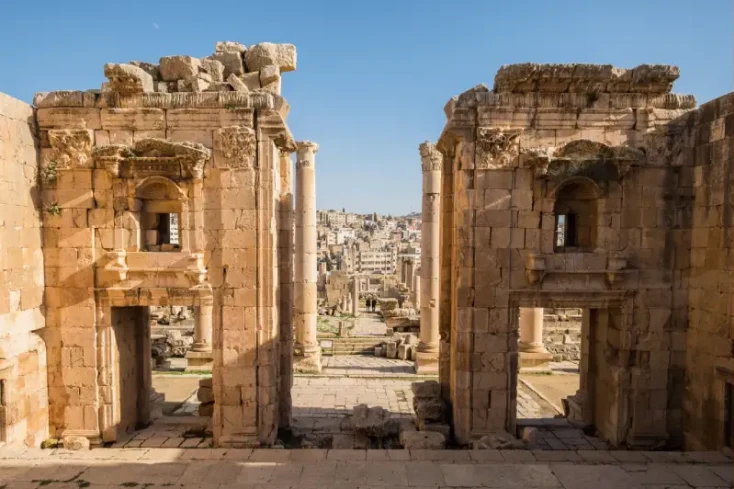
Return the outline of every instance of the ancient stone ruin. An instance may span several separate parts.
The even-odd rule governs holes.
[[[36,446],[49,436],[78,440],[80,446],[113,441],[151,419],[151,307],[193,307],[194,334],[188,364],[213,371],[199,391],[202,414],[212,416],[213,444],[222,447],[271,446],[280,428],[290,427],[292,371],[319,372],[321,351],[316,336],[318,305],[314,141],[296,143],[286,123],[289,106],[281,94],[281,75],[297,67],[293,45],[265,43],[249,46],[225,41],[209,57],[169,56],[154,64],[139,62],[106,64],[104,72],[109,81],[99,90],[38,93],[32,106],[0,94],[0,269],[5,287],[0,288],[0,443]],[[420,271],[401,272],[411,291],[385,302],[384,315],[420,317],[420,342],[405,343],[404,355],[415,356],[418,373],[439,373],[439,384],[415,388],[420,430],[401,432],[402,444],[414,448],[493,443],[515,430],[519,350],[543,344],[533,332],[519,338],[522,311],[544,308],[580,308],[581,387],[565,404],[573,420],[596,431],[614,447],[717,449],[731,444],[732,355],[730,247],[734,212],[731,189],[734,95],[727,95],[696,108],[694,97],[669,93],[679,71],[672,66],[644,65],[628,70],[610,66],[525,64],[501,67],[492,90],[481,84],[451,99],[445,107],[446,126],[436,143],[424,142],[419,149],[423,175],[423,221]],[[387,415],[365,411],[363,429],[380,436]],[[356,275],[348,292],[353,303],[373,284]],[[399,286],[400,279],[384,277],[381,291]],[[419,308],[399,307],[401,298]]]

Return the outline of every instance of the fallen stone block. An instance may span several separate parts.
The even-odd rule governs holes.
[[[451,429],[449,425],[445,423],[440,423],[428,422],[424,420],[419,420],[418,427],[420,431],[431,431],[441,433],[447,440],[450,436]]]
[[[209,388],[213,388],[213,378],[211,377],[207,377],[199,380],[199,387]]]
[[[129,64],[137,67],[143,70],[147,73],[150,74],[154,81],[161,81],[160,74],[158,65],[152,63],[137,61],[130,61]]]
[[[245,71],[241,52],[231,51],[225,51],[223,52],[217,52],[212,55],[212,59],[220,62],[223,66],[223,76],[226,78],[233,74],[237,76],[245,74]]]
[[[404,431],[416,431],[416,427],[415,424],[411,418],[390,418],[388,425],[388,432],[390,436],[398,436]]]
[[[428,421],[443,421],[444,419],[446,409],[444,401],[439,398],[414,398],[414,409],[419,420]]]
[[[258,71],[262,68],[269,65],[275,65],[282,72],[295,71],[297,58],[295,45],[289,44],[276,44],[268,42],[264,42],[250,47],[245,53],[245,61],[248,71]]]
[[[410,355],[410,346],[406,344],[402,344],[398,346],[397,351],[397,358],[403,360],[408,360],[408,359]]]
[[[441,433],[428,431],[403,431],[400,435],[400,441],[405,449],[441,449],[445,448],[446,439]]]
[[[201,64],[200,59],[189,56],[169,56],[160,58],[159,63],[159,70],[161,75],[161,79],[165,81],[175,81],[181,79],[188,79],[197,75]]]
[[[220,83],[225,80],[224,75],[224,65],[219,61],[214,59],[208,58],[203,58],[201,62],[202,69],[206,71],[211,77],[213,82]]]
[[[214,403],[213,389],[209,387],[200,387],[197,392],[197,399],[202,403]]]
[[[411,388],[415,398],[437,398],[441,396],[441,387],[439,382],[431,380],[432,381],[415,382],[411,384]]]
[[[70,450],[90,450],[90,442],[88,438],[80,436],[67,436],[62,438],[62,443],[64,448]]]
[[[397,344],[393,341],[388,341],[386,344],[386,357],[390,359],[396,359],[397,357]]]
[[[199,405],[198,412],[199,416],[208,417],[214,416],[213,415],[213,413],[214,403],[203,403]]]
[[[262,87],[270,83],[277,81],[280,77],[280,73],[277,67],[273,65],[264,66],[259,72],[260,74],[260,81]]]
[[[383,356],[383,348],[380,346],[376,346],[374,349],[374,354],[376,357],[380,357]]]
[[[354,430],[358,433],[377,438],[382,438],[388,435],[388,425],[390,417],[390,412],[381,407],[369,407],[365,404],[361,404],[354,407],[351,421]]]
[[[130,94],[150,92],[154,92],[153,78],[141,68],[128,64],[117,64],[111,63],[104,66],[104,74],[109,80],[108,89],[112,91],[123,94]]]
[[[215,53],[228,52],[234,52],[242,54],[242,53],[246,52],[247,48],[246,46],[240,43],[231,41],[220,41],[215,44]]]
[[[248,92],[250,91],[246,84],[236,75],[232,73],[227,78],[227,83],[229,83],[235,91],[242,92]]]
[[[511,449],[524,449],[525,445],[523,441],[519,440],[503,430],[487,435],[483,436],[478,440],[473,441],[472,445],[475,450],[482,449],[502,449],[506,450]]]

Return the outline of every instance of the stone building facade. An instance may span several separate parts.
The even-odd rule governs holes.
[[[440,375],[445,397],[452,405],[454,433],[462,441],[500,429],[514,432],[517,391],[519,307],[583,308],[580,391],[569,400],[579,421],[591,424],[612,444],[636,447],[684,446],[690,449],[714,449],[731,444],[732,322],[732,137],[734,133],[734,95],[727,95],[696,108],[694,97],[669,93],[678,74],[676,67],[643,65],[629,70],[609,66],[524,64],[501,67],[492,90],[482,84],[450,100],[445,109],[447,124],[436,145],[420,145],[424,172],[428,162],[441,167]]]
[[[48,436],[86,436],[94,442],[114,441],[125,431],[148,420],[150,384],[149,306],[194,306],[195,327],[193,357],[212,366],[216,403],[213,418],[214,443],[226,447],[273,443],[278,426],[289,424],[293,339],[293,212],[291,153],[297,148],[285,121],[290,107],[280,95],[280,74],[295,69],[296,55],[293,45],[218,43],[214,55],[201,59],[183,56],[161,58],[159,65],[138,62],[105,65],[106,82],[101,91],[37,93],[33,108],[3,95],[1,100],[2,142],[1,204],[2,271],[11,288],[0,293],[0,379],[3,395],[0,410],[0,440],[35,445]]]

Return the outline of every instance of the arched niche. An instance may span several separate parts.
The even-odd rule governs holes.
[[[183,218],[186,208],[187,193],[178,185],[170,179],[160,176],[151,176],[138,183],[135,187],[135,198],[139,205],[135,207],[140,209],[141,245],[141,250],[148,251],[179,251],[184,248],[182,228]]]
[[[598,201],[601,196],[601,188],[592,180],[585,177],[574,177],[563,182],[550,193],[554,201],[553,211],[555,218],[554,247],[555,251],[592,252],[597,246]]]

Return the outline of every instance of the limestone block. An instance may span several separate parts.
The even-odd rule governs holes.
[[[233,109],[231,110],[223,108],[196,108],[194,109],[172,109],[168,110],[166,116],[167,128],[172,129],[199,129],[210,130],[214,127],[238,126],[249,127],[253,127],[253,113],[252,109]]]
[[[151,75],[139,67],[128,64],[117,64],[111,63],[104,66],[104,74],[109,80],[108,88],[112,91],[126,95],[129,95],[154,91],[153,79]]]
[[[278,80],[280,77],[280,72],[277,66],[272,65],[268,65],[261,68],[259,72],[260,74],[260,82],[263,87],[273,82]]]
[[[200,402],[205,404],[209,403],[213,403],[214,401],[213,389],[210,387],[203,387],[203,386],[198,389],[197,394],[197,398]]]
[[[626,129],[632,129],[636,123],[634,110],[630,108],[625,109],[585,109],[580,111],[576,122],[578,127],[582,129],[586,128],[601,127],[612,127]]]
[[[400,438],[400,442],[404,449],[409,449],[413,450],[426,449],[432,450],[445,448],[446,439],[443,434],[432,431],[406,431],[401,431]]]
[[[386,357],[392,359],[398,358],[397,357],[397,343],[393,341],[390,341],[386,342]]]
[[[52,107],[83,107],[84,92],[78,91],[55,91],[51,92],[40,92],[35,94],[33,100],[33,105],[39,108]]]
[[[154,82],[160,81],[160,74],[158,65],[152,63],[137,61],[130,61],[129,64],[137,67],[141,69],[147,73],[151,76]]]
[[[403,360],[408,360],[410,356],[410,353],[411,349],[410,345],[404,344],[402,344],[398,346],[397,351],[397,358]]]
[[[228,52],[234,52],[242,54],[247,51],[247,47],[240,43],[232,41],[220,41],[215,44],[215,53]]]
[[[255,72],[250,72],[243,75],[240,78],[245,84],[249,90],[254,90],[262,87],[260,80],[260,75],[259,70]]]
[[[90,450],[90,442],[88,438],[80,436],[67,436],[62,439],[62,444],[65,449],[70,450]]]
[[[159,68],[162,81],[175,81],[181,79],[188,79],[197,75],[201,66],[201,61],[197,58],[189,56],[180,55],[178,56],[169,56],[160,58],[159,63]]]
[[[203,403],[199,405],[198,411],[198,415],[200,416],[209,417],[213,416],[214,407],[214,403]]]
[[[103,108],[100,112],[101,124],[103,129],[112,130],[122,129],[137,130],[165,130],[165,114],[162,109],[150,108]]]
[[[225,78],[224,73],[224,65],[219,61],[215,59],[207,58],[201,59],[201,65],[202,69],[206,71],[211,77],[213,82],[219,83],[224,82]]]
[[[101,129],[100,110],[91,108],[39,108],[36,112],[37,121],[40,128],[47,129],[57,128],[60,129],[87,129],[94,130]]]
[[[249,92],[250,90],[245,82],[233,73],[228,76],[227,81],[235,91],[242,92]]]
[[[435,398],[440,397],[441,393],[441,388],[440,384],[436,381],[426,381],[422,382],[415,382],[411,384],[411,389],[413,393],[415,398]]]
[[[245,60],[248,72],[254,71],[258,71],[263,67],[269,65],[274,65],[278,67],[281,72],[295,71],[296,67],[297,56],[295,46],[291,44],[276,44],[268,42],[264,42],[250,47],[245,53]]]
[[[223,76],[225,80],[231,75],[239,76],[244,74],[245,72],[242,55],[242,53],[234,51],[223,51],[221,52],[217,52],[212,55],[212,59],[222,64],[223,68]]]
[[[383,438],[389,434],[389,430],[390,412],[379,406],[370,408],[365,404],[361,404],[354,407],[351,422],[353,427],[356,432],[370,437]]]

